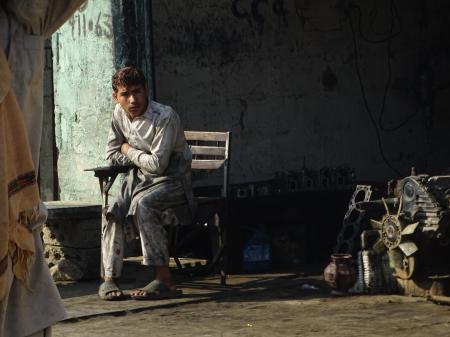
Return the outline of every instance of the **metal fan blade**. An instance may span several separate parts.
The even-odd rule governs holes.
[[[382,227],[382,222],[376,221],[378,220],[370,219],[370,223],[373,229],[381,229]]]
[[[406,256],[410,256],[419,250],[416,244],[415,243],[411,241],[406,241],[408,242],[403,242],[398,246]]]
[[[401,213],[402,207],[403,199],[404,198],[400,197],[398,211],[396,217],[398,219]]]
[[[388,250],[389,262],[390,267],[393,268],[402,268],[403,262],[403,256],[404,256],[401,251],[396,250],[398,249],[394,249],[392,250]]]
[[[417,223],[411,224],[409,225],[404,228],[401,233],[403,235],[409,235],[414,233],[416,229],[419,224],[419,222],[415,222]]]
[[[383,242],[382,240],[379,240],[373,245],[372,250],[377,254],[383,254],[387,249],[387,248]]]
[[[389,209],[387,205],[386,201],[383,197],[382,199],[387,215],[390,215]]]

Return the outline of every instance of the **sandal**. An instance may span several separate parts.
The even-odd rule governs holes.
[[[171,289],[166,285],[162,282],[158,280],[154,280],[144,287],[144,288],[136,290],[135,292],[140,291],[146,292],[144,295],[130,294],[131,298],[137,300],[150,300],[167,299],[178,298],[182,296],[182,290],[178,289]]]
[[[117,285],[114,280],[106,280],[100,285],[98,293],[99,297],[103,300],[108,301],[117,301],[122,300],[126,297]],[[120,295],[114,295],[111,293],[115,292],[116,291],[120,292]]]

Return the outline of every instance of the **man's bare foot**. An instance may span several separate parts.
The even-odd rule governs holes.
[[[145,288],[135,290],[130,293],[131,298],[138,300],[163,299],[180,297],[182,295],[182,291],[176,288],[175,283],[167,284],[160,280],[155,279],[144,287]]]
[[[114,279],[113,278],[105,277],[104,281],[100,286],[98,294],[101,299],[106,300],[114,301],[115,300],[120,300],[124,298],[124,294],[123,293],[117,285]]]

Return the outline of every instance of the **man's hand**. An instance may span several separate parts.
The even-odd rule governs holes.
[[[121,146],[121,153],[125,155],[127,155],[128,152],[131,147],[128,143],[123,143]]]

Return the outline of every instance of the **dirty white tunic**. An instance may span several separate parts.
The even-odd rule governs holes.
[[[113,113],[112,118],[106,153],[108,162],[113,165],[128,165],[133,164],[137,166],[147,175],[155,179],[165,176],[171,176],[190,175],[191,152],[185,138],[184,133],[179,116],[171,107],[150,100],[147,108],[143,115],[136,117],[131,121],[122,107],[117,103]],[[169,167],[171,157],[174,153],[179,154],[184,161],[175,167]],[[126,142],[132,147],[126,156],[120,152],[121,145]],[[171,171],[167,172],[168,167]]]
[[[107,148],[107,158],[111,165],[136,165],[137,168],[130,170],[123,184],[120,194],[109,208],[103,228],[102,244],[103,264],[106,276],[113,277],[120,276],[122,265],[124,236],[133,236],[133,224],[137,227],[140,236],[144,258],[144,264],[155,266],[168,265],[168,256],[167,237],[164,226],[169,224],[178,222],[179,218],[172,211],[172,207],[184,204],[192,205],[192,191],[190,179],[191,152],[185,138],[183,129],[178,115],[172,108],[150,100],[144,115],[134,118],[132,122],[118,103],[113,114]],[[128,143],[131,147],[126,156],[119,151],[123,143]]]
[[[4,0],[0,3],[7,8],[8,14],[0,5],[0,46],[6,53],[12,74],[12,86],[23,114],[32,156],[36,171],[38,167],[42,127],[43,105],[43,75],[44,41],[66,21],[85,0],[42,0],[36,1]],[[38,228],[46,221],[46,211],[42,204],[41,215],[39,221],[31,225],[34,232],[36,247],[36,259],[30,271],[30,284],[33,291],[31,292],[11,276],[9,292],[6,299],[0,303],[0,337],[21,337],[33,334],[51,325],[65,317],[65,312],[58,292],[49,273],[47,265],[43,257],[43,251]]]

